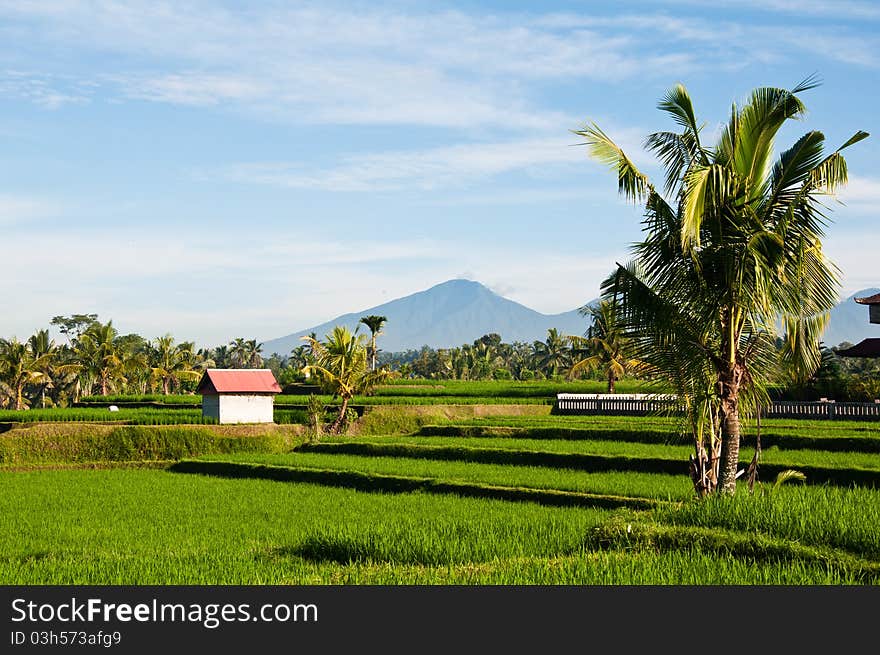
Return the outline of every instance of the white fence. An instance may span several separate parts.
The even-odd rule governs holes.
[[[669,394],[584,394],[558,393],[554,411],[559,414],[586,415],[623,415],[642,416],[667,411],[676,404],[676,396]],[[790,418],[824,420],[880,420],[880,401],[869,403],[841,403],[823,400],[814,402],[804,401],[773,401],[765,416],[769,418]]]

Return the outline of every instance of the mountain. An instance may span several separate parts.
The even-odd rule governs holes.
[[[321,339],[337,325],[347,326],[352,331],[360,325],[360,332],[369,335],[369,330],[358,321],[364,315],[385,315],[387,319],[377,346],[384,352],[395,352],[420,348],[426,344],[434,348],[461,346],[489,333],[498,333],[505,342],[546,340],[548,328],[556,328],[563,334],[582,334],[589,324],[589,320],[579,315],[577,309],[564,313],[549,315],[540,313],[521,304],[502,297],[478,282],[456,278],[434,286],[426,290],[354,313],[346,314],[325,323],[285,336],[265,342],[263,346],[263,353],[285,355],[303,343],[299,338],[313,332]]]
[[[263,343],[263,353],[285,355],[303,343],[299,338],[313,332],[321,339],[337,325],[344,325],[353,331],[359,327],[362,333],[369,334],[369,330],[358,321],[362,316],[381,315],[388,318],[378,342],[379,348],[388,353],[420,348],[425,345],[437,348],[458,346],[469,343],[488,333],[499,333],[505,342],[545,340],[548,328],[556,328],[563,334],[583,334],[590,322],[575,309],[564,313],[547,315],[500,296],[478,282],[456,278],[434,286],[426,290],[354,313],[345,314],[325,323]],[[878,288],[868,288],[857,292],[832,309],[829,325],[821,339],[829,348],[845,341],[856,343],[867,337],[880,337],[880,326],[868,324],[868,307],[854,302],[853,298],[869,296],[880,292]]]
[[[845,340],[854,344],[868,337],[880,337],[880,325],[869,324],[868,307],[854,302],[854,298],[871,296],[880,292],[879,288],[866,288],[850,296],[835,307],[831,312],[829,324],[822,338],[823,343],[829,347],[835,347]]]

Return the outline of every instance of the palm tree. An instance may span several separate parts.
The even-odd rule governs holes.
[[[198,362],[192,342],[185,342],[174,345],[174,339],[169,333],[156,339],[150,353],[150,360],[151,377],[161,382],[163,395],[168,395],[173,387],[178,387],[181,380],[197,381],[201,376],[201,371],[194,370]]]
[[[367,326],[371,333],[371,338],[368,350],[368,357],[370,361],[370,370],[375,371],[377,359],[376,338],[381,333],[381,329],[386,321],[388,317],[376,315],[370,315],[360,318],[359,322]]]
[[[607,392],[612,395],[615,391],[615,382],[629,370],[637,367],[639,363],[628,355],[628,343],[618,319],[617,304],[608,300],[601,300],[598,306],[585,306],[579,309],[580,315],[592,317],[592,322],[584,337],[578,336],[568,337],[574,347],[572,355],[587,355],[570,366],[569,377],[574,378],[582,373],[596,369],[603,370],[607,383]]]
[[[110,320],[106,325],[97,322],[89,326],[76,341],[79,360],[82,366],[81,370],[99,385],[101,395],[109,395],[111,389],[125,382],[126,362],[122,352],[115,340],[119,333]]]
[[[548,377],[556,377],[561,369],[565,368],[569,365],[571,353],[569,347],[569,343],[566,337],[560,335],[556,328],[549,328],[547,339],[543,342],[538,341],[534,342],[535,355],[537,367],[545,372]]]
[[[53,385],[55,377],[53,374],[53,365],[57,351],[55,343],[50,337],[48,329],[44,329],[38,331],[28,339],[27,346],[30,357],[36,360],[45,357],[45,363],[42,371],[47,376],[40,384],[39,394],[41,407],[45,407],[45,397],[47,388]]]
[[[30,404],[24,395],[24,390],[27,385],[45,383],[49,378],[45,371],[51,358],[51,354],[45,354],[35,358],[27,345],[14,338],[10,340],[0,339],[0,390],[7,398],[7,404],[11,404],[13,409],[18,410],[24,409]]]
[[[332,433],[339,433],[344,426],[349,402],[356,393],[365,393],[387,378],[388,370],[370,371],[367,364],[366,346],[363,342],[364,336],[354,334],[344,327],[336,326],[323,343],[310,336],[302,337],[310,346],[315,362],[304,367],[303,372],[309,374],[313,372],[318,376],[327,392],[341,398],[340,412],[328,430]]]
[[[698,492],[735,493],[738,475],[741,417],[753,414],[767,403],[766,384],[777,360],[773,347],[779,319],[786,328],[784,356],[789,364],[803,371],[813,371],[820,361],[818,338],[839,295],[838,269],[823,256],[821,240],[826,216],[820,198],[847,182],[847,168],[841,150],[867,137],[861,130],[830,154],[824,154],[824,134],[811,130],[772,162],[773,137],[788,120],[801,117],[806,109],[797,95],[817,85],[811,78],[792,89],[758,88],[741,108],[734,105],[728,122],[714,147],[704,146],[690,96],[681,84],[672,88],[657,106],[671,116],[682,132],[658,132],[647,137],[646,147],[657,155],[665,168],[665,188],[662,194],[619,147],[594,123],[579,131],[594,158],[611,166],[617,175],[619,191],[631,201],[645,203],[644,240],[633,247],[634,261],[617,269],[603,284],[603,294],[619,299],[625,335],[632,340],[634,355],[671,381],[687,409],[696,449],[690,469]]]
[[[255,339],[247,340],[243,338],[237,338],[230,344],[229,351],[229,357],[233,365],[239,368],[258,368],[262,366],[263,362],[261,352],[263,343],[258,343]]]

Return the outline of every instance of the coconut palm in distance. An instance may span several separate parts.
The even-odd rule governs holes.
[[[316,374],[326,391],[341,398],[340,412],[328,430],[332,433],[339,433],[344,425],[349,402],[355,394],[367,392],[387,378],[389,374],[387,370],[370,371],[367,362],[367,349],[364,343],[364,335],[354,334],[344,327],[336,326],[331,333],[327,334],[323,343],[311,336],[302,337],[310,347],[314,362],[303,368],[305,374]]]
[[[822,254],[823,227],[828,221],[821,199],[847,182],[847,168],[841,150],[869,136],[860,130],[829,155],[824,152],[824,134],[810,130],[772,162],[774,137],[786,121],[801,117],[806,110],[798,95],[818,85],[811,77],[792,89],[757,88],[742,107],[734,105],[727,123],[714,147],[704,146],[690,96],[679,83],[657,105],[679,125],[681,132],[658,132],[647,137],[646,146],[665,166],[665,189],[660,192],[623,151],[594,123],[578,131],[593,158],[610,166],[617,174],[619,192],[632,202],[645,202],[644,240],[633,246],[634,261],[617,269],[603,284],[603,294],[618,298],[624,332],[633,344],[633,354],[673,385],[686,406],[696,446],[690,469],[698,493],[735,493],[738,470],[741,418],[757,411],[767,402],[766,384],[778,358],[773,346],[779,320],[786,329],[783,356],[789,366],[806,373],[819,364],[818,338],[839,295],[838,269]]]
[[[586,355],[574,363],[569,370],[569,377],[573,378],[583,373],[598,369],[602,370],[607,380],[607,392],[611,394],[615,393],[615,382],[623,376],[627,371],[638,367],[639,362],[628,355],[629,343],[618,320],[618,306],[612,301],[604,299],[596,306],[587,305],[579,309],[580,315],[592,317],[592,322],[585,336],[572,336],[568,337],[573,346],[572,355],[576,358],[581,355]]]
[[[543,371],[550,378],[555,378],[559,372],[569,366],[571,357],[569,341],[566,337],[560,334],[557,328],[549,328],[545,342],[535,341],[533,345],[535,354],[536,367]]]
[[[0,339],[0,394],[6,397],[5,404],[16,410],[21,410],[28,407],[28,402],[24,395],[24,390],[27,385],[45,383],[49,378],[46,371],[52,355],[47,354],[35,357],[26,343],[22,343],[14,338],[10,340]]]
[[[168,395],[174,387],[179,386],[181,380],[198,381],[203,373],[196,369],[199,359],[194,350],[194,344],[190,342],[174,343],[174,338],[169,334],[156,338],[155,342],[151,345],[149,359],[151,377],[161,384],[163,394]]]
[[[259,343],[254,339],[248,340],[239,337],[229,344],[229,358],[232,364],[239,368],[260,368],[263,364],[263,360],[261,355],[263,343]]]
[[[370,361],[370,370],[375,371],[377,364],[377,357],[376,338],[381,333],[381,329],[387,320],[386,316],[370,315],[360,318],[359,322],[367,326],[371,333],[371,337],[367,355]]]
[[[97,383],[103,396],[109,395],[110,391],[118,385],[124,385],[126,381],[125,375],[127,366],[124,354],[115,341],[119,333],[110,320],[106,325],[96,322],[90,325],[77,340],[77,356],[82,366],[81,371],[88,379]]]

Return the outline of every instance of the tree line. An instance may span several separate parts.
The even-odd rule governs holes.
[[[18,410],[34,407],[65,406],[89,395],[173,393],[193,392],[205,368],[254,368],[264,366],[258,341],[238,338],[228,344],[211,349],[196,349],[193,341],[176,342],[169,333],[149,340],[138,334],[120,334],[111,319],[104,324],[96,314],[75,314],[70,316],[55,316],[49,323],[57,328],[66,341],[59,344],[50,338],[49,329],[39,330],[23,342],[16,339],[0,339],[0,406]]]
[[[582,307],[583,315],[594,319],[584,336],[563,335],[551,328],[545,341],[504,343],[497,333],[488,334],[460,347],[434,349],[429,347],[400,353],[383,353],[376,344],[387,318],[383,316],[365,316],[360,321],[371,331],[368,341],[346,330],[344,335],[331,332],[322,341],[314,332],[287,355],[264,357],[261,343],[254,339],[237,338],[225,345],[197,350],[193,341],[176,342],[170,333],[150,340],[136,333],[120,334],[111,320],[103,324],[95,313],[53,317],[50,323],[65,339],[60,344],[50,337],[48,329],[40,330],[23,342],[14,339],[0,339],[0,406],[13,409],[64,406],[91,395],[192,393],[204,370],[211,368],[270,368],[282,385],[305,381],[318,370],[320,355],[343,341],[351,348],[363,349],[366,371],[382,370],[400,377],[472,380],[504,379],[515,380],[550,379],[595,375],[607,381],[609,391],[614,391],[614,382],[627,372],[635,369],[636,362],[627,356],[625,339],[614,329],[611,303],[601,303],[596,307]]]

